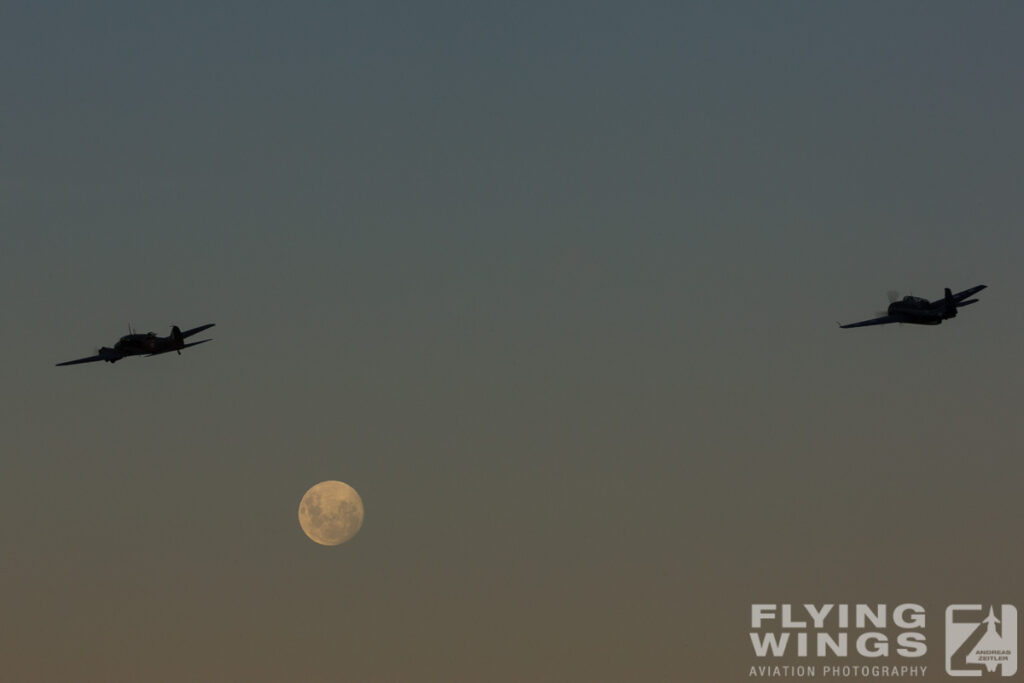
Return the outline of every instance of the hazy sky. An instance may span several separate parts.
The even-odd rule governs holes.
[[[1019,483],[1024,474],[1021,186],[1024,154],[1024,8],[1015,3],[173,3],[12,3],[0,7],[0,193],[3,458],[0,479],[0,664],[10,681],[746,681],[750,602],[920,602],[939,615],[948,602],[1020,602],[1024,581]],[[302,493],[321,479],[345,480],[363,496],[367,518],[354,541],[328,549],[305,538],[295,516]],[[874,316],[891,289],[932,298],[982,282],[991,288],[947,325],[836,330],[835,324]],[[55,369],[135,328],[160,333],[210,322],[215,341],[182,354]],[[926,665],[942,669],[940,625],[934,623]]]

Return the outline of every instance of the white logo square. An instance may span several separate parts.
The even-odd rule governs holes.
[[[977,677],[997,672],[1004,677],[1013,676],[1017,670],[1018,632],[1018,610],[1012,605],[957,604],[946,608],[946,672],[951,676],[968,676]]]

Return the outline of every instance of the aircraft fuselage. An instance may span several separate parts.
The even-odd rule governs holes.
[[[114,345],[114,350],[124,355],[135,355],[153,353],[164,351],[175,350],[173,337],[159,337],[151,332],[144,334],[132,334],[121,337]]]
[[[913,324],[939,325],[943,320],[957,316],[956,307],[947,307],[943,305],[935,305],[928,300],[920,297],[907,296],[890,304],[887,311],[888,315],[898,318],[898,322]]]
[[[175,325],[170,336],[161,337],[152,332],[143,334],[139,333],[128,334],[120,338],[112,349],[105,347],[100,350],[100,355],[112,362],[124,357],[136,355],[146,355],[163,353],[184,348],[184,340],[179,329]]]

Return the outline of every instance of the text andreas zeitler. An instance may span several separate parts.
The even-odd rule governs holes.
[[[829,663],[785,664],[758,663],[750,666],[748,676],[762,678],[788,677],[792,678],[831,677],[838,678],[925,677],[927,666],[889,659],[919,658],[928,652],[924,632],[926,619],[924,608],[917,604],[905,603],[890,609],[885,605],[812,604],[796,605],[755,604],[751,606],[751,643],[757,658],[792,657],[826,659]],[[850,657],[884,660],[873,662],[852,662],[835,660]]]

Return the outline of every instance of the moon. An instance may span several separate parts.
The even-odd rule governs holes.
[[[364,510],[361,498],[353,488],[344,482],[329,480],[315,484],[302,497],[298,510],[298,517],[301,528],[312,541],[325,546],[334,546],[346,542],[355,536],[361,527],[364,516]]]

